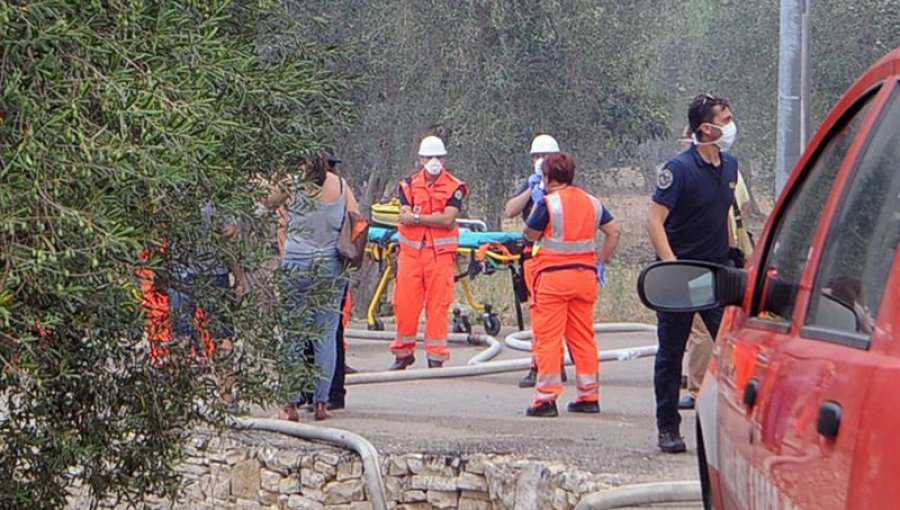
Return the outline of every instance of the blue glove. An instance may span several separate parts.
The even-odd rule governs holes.
[[[531,199],[534,204],[537,204],[538,201],[545,196],[545,190],[539,186],[535,186],[531,188]]]
[[[533,190],[536,187],[540,185],[542,180],[542,176],[537,174],[533,174],[528,178],[527,183],[528,187]]]
[[[597,279],[601,287],[605,287],[607,283],[607,280],[605,272],[606,268],[606,263],[598,261],[596,264]]]

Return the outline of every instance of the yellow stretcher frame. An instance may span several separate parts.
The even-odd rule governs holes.
[[[384,326],[377,315],[379,305],[390,283],[396,277],[396,271],[394,267],[398,245],[395,241],[383,245],[376,242],[369,242],[366,246],[366,253],[376,262],[382,264],[384,268],[367,309],[367,325],[370,330],[384,330]],[[499,320],[489,304],[487,305],[476,298],[460,265],[459,256],[466,256],[472,261],[477,250],[469,247],[459,247],[454,261],[457,273],[455,278],[461,285],[466,302],[478,316],[485,317],[486,321],[496,321],[496,324],[485,324],[485,330],[499,330]],[[502,264],[513,264],[520,259],[520,255],[499,253],[488,250],[484,253],[485,257]],[[520,330],[522,327],[521,310],[519,300],[514,298]],[[454,311],[454,315],[458,315],[459,311]]]

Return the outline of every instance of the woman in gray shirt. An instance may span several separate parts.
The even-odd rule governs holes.
[[[315,309],[310,325],[320,336],[314,344],[315,363],[320,372],[316,382],[313,398],[316,420],[324,420],[331,416],[327,408],[336,358],[335,337],[339,326],[341,298],[348,282],[342,277],[343,267],[337,249],[338,239],[346,210],[358,212],[359,206],[349,186],[337,175],[328,171],[324,158],[318,156],[301,164],[297,175],[292,177],[288,190],[277,190],[265,201],[268,207],[285,206],[287,211],[287,229],[280,269],[286,272],[282,298],[293,308],[300,307],[309,296],[315,283],[324,281],[333,284],[326,294],[329,300]],[[297,421],[298,417],[297,408],[305,399],[299,394],[279,412],[279,418]],[[288,338],[296,357],[292,362],[301,363],[303,347],[296,338]]]

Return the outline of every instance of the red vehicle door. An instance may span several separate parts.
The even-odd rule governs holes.
[[[866,156],[871,135],[884,117],[893,84],[872,83],[854,88],[829,117],[799,164],[767,226],[767,235],[751,262],[748,296],[744,308],[727,313],[719,340],[718,465],[720,497],[727,508],[845,508],[851,468],[865,392],[879,359],[872,350],[880,344],[873,336],[874,317],[867,311],[881,301],[888,270],[882,266],[866,265],[871,260],[883,261],[886,254],[875,257],[861,246],[880,238],[873,229],[862,229],[866,236],[852,235],[848,229],[879,217],[875,207],[890,209],[898,202],[886,187],[875,201],[871,179],[865,179],[866,192],[858,189],[859,176],[868,174]],[[846,301],[862,285],[868,303]],[[847,257],[850,245],[856,250],[854,257]]]

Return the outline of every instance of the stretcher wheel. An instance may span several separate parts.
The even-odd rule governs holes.
[[[367,327],[368,330],[380,331],[384,331],[385,327],[383,321],[379,319],[376,319],[374,323],[375,324],[368,324]]]
[[[484,329],[487,334],[492,336],[496,335],[500,332],[501,328],[501,323],[499,318],[494,314],[486,314],[484,321]]]
[[[473,331],[468,316],[464,315],[457,315],[455,314],[452,321],[452,331],[455,333],[464,333],[469,334]]]

